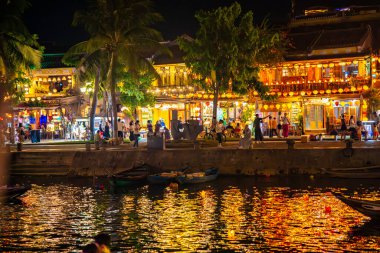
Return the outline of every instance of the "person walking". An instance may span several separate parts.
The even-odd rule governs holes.
[[[104,136],[103,134],[104,138],[104,139],[108,140],[110,137],[110,127],[108,122],[107,121],[105,127],[104,132]]]
[[[281,112],[279,112],[278,115],[277,130],[278,130],[277,134],[278,138],[282,138],[282,119]]]
[[[282,122],[283,136],[284,138],[288,138],[289,133],[289,129],[290,121],[287,116],[287,113],[284,113],[284,117],[282,118]]]
[[[134,141],[134,121],[132,121],[134,120],[130,121],[129,126],[129,139],[131,142]]]
[[[217,136],[218,143],[218,147],[222,148],[222,134],[224,130],[224,127],[223,120],[219,120],[218,124],[217,124],[215,129]]]
[[[276,127],[277,129],[277,124],[276,117],[272,118],[272,116],[269,116],[269,137],[272,138],[273,138],[275,132],[276,136],[278,136],[277,134]]]
[[[148,137],[153,136],[154,132],[153,134],[153,125],[151,120],[148,120],[147,123],[147,127],[148,131],[147,135]]]
[[[259,142],[263,143],[263,135],[261,129],[261,124],[264,119],[269,117],[271,115],[265,116],[267,117],[261,118],[260,119],[259,114],[256,114],[253,123],[254,130],[255,136],[255,143]]]
[[[347,132],[347,126],[344,113],[342,113],[341,116],[340,121],[341,119],[341,141],[345,140]]]
[[[136,120],[134,127],[134,139],[135,141],[133,147],[138,147],[138,142],[140,135],[140,129],[139,120]]]

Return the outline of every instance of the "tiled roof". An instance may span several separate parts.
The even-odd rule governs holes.
[[[313,49],[327,49],[332,48],[358,46],[362,44],[365,39],[368,35],[368,30],[365,26],[360,28],[349,29],[333,30],[323,30],[319,38],[313,47]]]
[[[178,44],[174,41],[172,42],[167,43],[168,50],[170,50],[172,55],[162,54],[155,55],[153,58],[153,61],[155,65],[169,64],[182,63],[184,62],[183,58],[184,54],[179,48]]]
[[[62,63],[63,53],[58,53],[56,54],[44,54],[41,63],[41,68],[45,69],[48,68],[63,68],[68,67]]]

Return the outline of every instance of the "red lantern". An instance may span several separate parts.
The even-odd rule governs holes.
[[[339,106],[339,101],[335,101],[335,105],[338,106]]]
[[[330,206],[325,206],[325,212],[326,214],[330,214],[331,212],[332,211]]]

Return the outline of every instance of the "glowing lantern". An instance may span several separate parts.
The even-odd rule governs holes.
[[[270,91],[270,95],[273,96],[276,94],[273,90],[271,93]]]
[[[276,104],[275,108],[276,107],[278,109],[280,109],[281,105],[280,107],[280,104]]]
[[[340,106],[344,107],[346,105],[345,102],[341,101],[343,102],[340,102]]]
[[[359,63],[357,62],[359,61],[355,60],[354,59],[353,64],[357,64],[356,65]]]
[[[339,101],[335,101],[335,106],[339,106]]]
[[[358,86],[357,89],[357,91],[362,91],[363,89],[363,87],[362,86]]]
[[[320,94],[324,94],[326,92],[324,90],[320,90],[319,92]]]
[[[318,94],[318,90],[313,90],[313,94],[316,95]]]
[[[350,89],[346,87],[345,89],[344,87],[344,92],[349,92],[350,90]]]
[[[318,68],[322,68],[322,64],[318,64],[317,66]]]
[[[329,89],[327,89],[326,92],[326,94],[331,94],[331,90]]]
[[[280,96],[283,94],[280,92],[278,92],[277,95]]]
[[[309,97],[312,93],[312,92],[313,91],[309,90],[306,92]]]
[[[345,66],[347,64],[344,62],[340,62],[339,65],[341,66]]]
[[[365,91],[369,89],[370,88],[366,85],[364,85],[363,87],[363,91],[364,89]]]
[[[207,96],[209,95],[205,94],[204,93],[203,98],[207,99],[209,97]]]
[[[368,107],[365,103],[363,106],[363,109],[367,109]]]
[[[289,91],[289,96],[293,96],[294,94],[295,93],[291,91],[290,93]]]
[[[350,90],[353,92],[357,91],[356,90],[356,89],[353,85]]]
[[[292,104],[290,103],[287,104],[288,109],[291,109],[292,108]]]
[[[360,101],[355,101],[355,104],[356,106],[360,106]]]
[[[289,94],[287,92],[283,92],[283,96],[287,96]]]
[[[282,104],[282,108],[286,108],[288,106],[286,104]]]
[[[268,109],[268,105],[266,104],[262,107],[266,110]]]
[[[179,98],[184,98],[184,96],[185,95],[181,94],[180,93]]]
[[[341,88],[339,88],[338,91],[339,93],[343,93],[343,89]]]
[[[329,66],[331,68],[335,66],[334,63],[330,63]]]
[[[331,93],[332,92],[334,94],[338,92],[337,89],[332,89]]]
[[[302,91],[300,92],[301,96],[305,96],[306,92],[304,91]]]
[[[209,97],[211,98],[209,99],[213,99],[214,97],[214,95],[212,93]]]
[[[323,64],[323,67],[326,68],[328,67],[328,64]]]
[[[325,212],[326,214],[330,214],[331,212],[332,211],[330,206],[326,206],[325,208]]]
[[[235,231],[233,230],[229,230],[228,233],[228,238],[230,238],[230,239],[235,237]]]
[[[306,67],[310,67],[310,63],[306,63],[305,67],[306,65]]]
[[[199,98],[202,98],[202,94],[197,94],[198,99]]]
[[[223,98],[227,97],[225,96],[227,95],[223,93],[221,96]]]
[[[275,106],[272,104],[270,104],[269,107],[270,109],[274,109]]]

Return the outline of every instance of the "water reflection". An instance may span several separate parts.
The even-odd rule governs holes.
[[[232,184],[224,183],[192,187],[175,191],[169,188],[154,188],[147,186],[119,193],[95,190],[88,185],[75,185],[64,183],[47,185],[35,184],[20,203],[8,204],[0,206],[0,248],[5,251],[18,252],[25,250],[34,251],[76,251],[91,240],[92,236],[101,231],[107,231],[112,234],[114,251],[143,252],[166,252],[170,251],[191,252],[209,252],[227,250],[234,252],[291,251],[324,252],[356,252],[380,250],[380,235],[369,231],[378,231],[378,224],[344,204],[332,195],[329,190],[337,191],[346,189],[330,188],[297,188],[268,186],[258,187],[252,183],[243,183],[244,187]],[[358,197],[365,199],[380,199],[379,188],[364,188],[357,187],[349,189]]]

